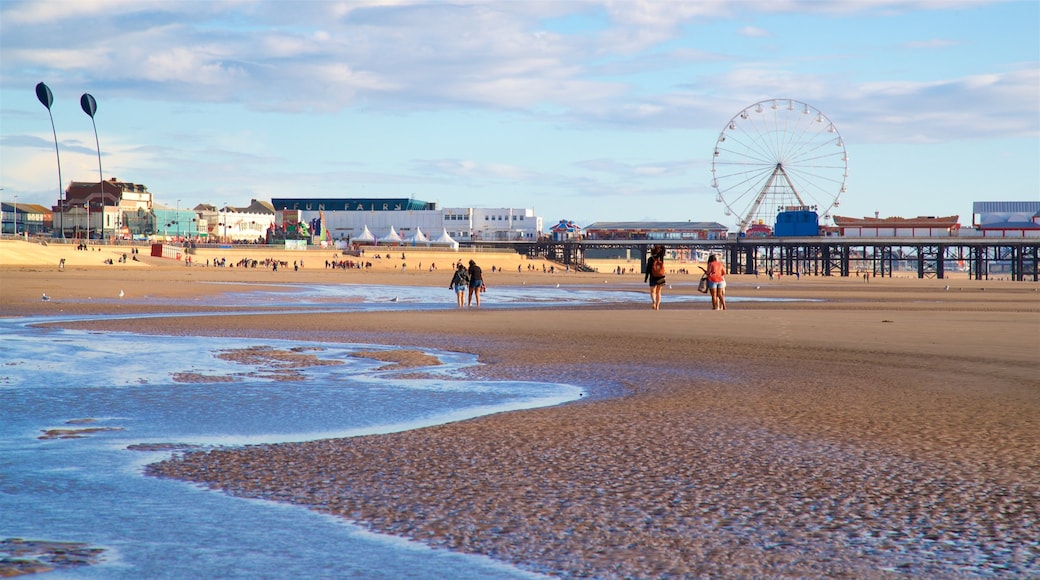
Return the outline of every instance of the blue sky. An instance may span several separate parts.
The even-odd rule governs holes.
[[[848,153],[846,188],[832,214],[851,216],[959,215],[969,225],[973,200],[1040,200],[1040,3],[1033,1],[884,0],[516,1],[407,2],[254,1],[6,0],[0,5],[0,183],[2,199],[53,206],[58,198],[58,173],[50,121],[33,88],[41,80],[51,88],[63,184],[98,178],[98,159],[91,119],[79,107],[83,92],[95,96],[103,176],[145,184],[162,205],[188,207],[201,203],[245,205],[254,197],[414,197],[448,207],[532,207],[549,223],[644,220],[717,221],[734,228],[712,185],[713,148],[731,119],[756,102],[780,99],[809,105],[834,123]]]

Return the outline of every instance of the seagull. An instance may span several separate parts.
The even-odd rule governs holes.
[[[556,288],[560,288],[560,284],[558,282],[556,285]]]
[[[50,297],[44,293],[42,295],[42,301],[47,302],[45,301],[50,301]]]
[[[398,302],[398,297],[395,297],[391,299],[390,302]]]
[[[125,295],[123,290],[121,289],[118,294],[120,298],[123,298],[124,296]]]
[[[949,285],[946,285],[944,289],[944,290],[948,291],[950,287]]]
[[[760,286],[755,285],[757,286],[755,288],[756,290],[760,289]]]

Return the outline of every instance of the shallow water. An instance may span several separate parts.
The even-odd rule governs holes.
[[[425,372],[425,378],[404,380],[378,370],[386,363],[352,356],[358,350],[393,350],[384,346],[73,331],[31,324],[63,320],[58,316],[0,322],[0,537],[82,542],[106,549],[101,565],[62,570],[47,578],[322,577],[409,578],[519,578],[533,575],[486,558],[435,550],[396,538],[368,533],[346,522],[300,508],[215,494],[182,482],[142,476],[143,465],[169,457],[170,451],[129,451],[128,446],[171,443],[210,446],[297,441],[396,431],[514,409],[557,404],[579,398],[580,389],[569,385],[508,381],[466,381],[459,369],[477,363],[471,355],[421,349],[444,364],[408,372]],[[291,285],[189,299],[169,300],[146,297],[96,298],[90,302],[124,301],[162,305],[220,305],[239,307],[372,311],[454,309],[454,294],[446,288],[339,285]],[[483,298],[484,309],[647,302],[645,287],[622,288],[521,286],[490,289]],[[272,364],[235,362],[217,357],[222,352],[251,348],[298,351],[339,364],[306,368],[303,381],[274,380]],[[40,439],[50,429],[98,429],[73,439]],[[666,302],[707,301],[707,297],[673,295]],[[182,375],[194,377],[190,383],[174,380]],[[61,297],[52,300],[60,312]]]
[[[340,284],[252,284],[257,290],[186,298],[159,298],[147,296],[103,297],[89,299],[94,303],[147,303],[154,306],[193,305],[204,306],[317,308],[355,311],[430,310],[450,310],[456,308],[455,293],[446,287],[414,286],[388,286],[344,283]],[[602,285],[527,285],[491,287],[482,295],[481,308],[510,308],[626,304],[649,305],[649,294],[644,284],[612,282],[608,277]],[[710,309],[710,299],[707,295],[670,293],[665,289],[663,304],[701,304]],[[726,297],[728,303],[759,301],[770,302],[813,301],[749,296]],[[51,294],[57,308],[61,301],[57,295]],[[236,288],[251,285],[235,283]]]
[[[293,441],[386,432],[451,421],[503,410],[555,404],[578,398],[579,390],[573,386],[524,382],[463,381],[458,369],[476,363],[470,355],[432,351],[445,364],[428,368],[423,380],[400,380],[377,369],[386,363],[351,356],[358,350],[387,350],[383,346],[311,344],[271,340],[152,336],[45,329],[3,319],[0,332],[0,537],[84,542],[107,549],[102,564],[48,575],[52,578],[296,577],[437,578],[531,577],[527,573],[484,558],[452,553],[366,532],[341,520],[293,507],[229,497],[180,482],[142,476],[143,465],[169,456],[169,451],[132,451],[127,446],[142,444],[238,445],[248,443]],[[306,380],[285,382],[268,378],[269,366],[218,360],[216,353],[257,346],[279,350],[298,349],[341,364],[304,369]],[[39,439],[49,429],[102,429],[75,439]],[[209,382],[176,382],[177,372],[208,377]]]

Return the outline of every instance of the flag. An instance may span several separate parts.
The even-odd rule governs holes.
[[[322,209],[320,212],[320,218],[321,222],[320,224],[321,230],[320,239],[323,241],[332,241],[331,235],[328,229],[325,214]]]

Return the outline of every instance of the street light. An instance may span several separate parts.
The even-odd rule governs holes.
[[[62,182],[59,151],[58,146],[51,107],[53,103],[53,96],[51,91],[45,83],[41,82],[36,85],[35,89],[39,101],[47,108],[52,127],[52,133],[54,138],[59,182],[59,207],[62,218],[62,222],[59,227],[61,231],[61,238],[65,239],[63,224],[63,217],[65,208],[64,193]]]
[[[14,233],[17,237],[18,233],[18,207],[17,205],[18,195],[13,195],[14,201]]]
[[[175,216],[175,222],[177,225],[177,234],[178,240],[180,237],[180,230],[179,223],[180,219],[179,210],[180,199],[177,199],[176,203]]]
[[[101,162],[100,150],[96,125],[94,118],[97,108],[97,103],[93,96],[88,93],[84,93],[81,97],[80,103],[84,112],[90,116],[95,134],[95,138],[98,156],[99,170],[99,187],[101,191],[101,205],[102,209],[101,224],[101,238],[104,239],[104,220],[105,216],[104,211],[104,183]],[[87,213],[88,219],[88,239],[90,236],[89,205],[89,199],[88,198],[88,209]]]

